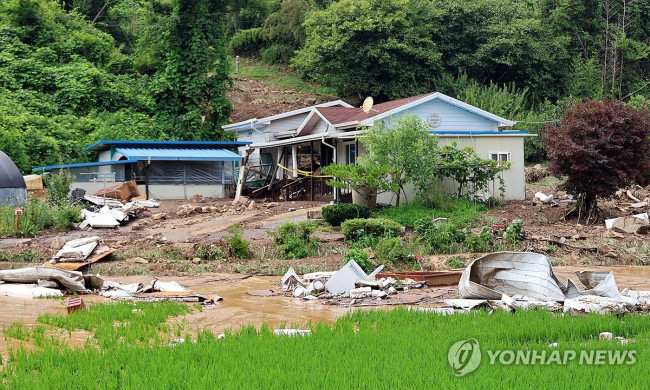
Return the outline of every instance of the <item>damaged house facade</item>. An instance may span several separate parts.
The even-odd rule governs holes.
[[[36,173],[52,172],[56,173],[62,169],[68,169],[74,177],[72,188],[81,188],[90,194],[126,181],[135,180],[140,193],[146,194],[148,198],[165,199],[173,199],[188,198],[198,194],[209,197],[225,197],[234,190],[233,171],[235,164],[241,162],[241,157],[233,151],[248,144],[248,142],[210,141],[148,141],[100,140],[85,148],[84,151],[98,153],[98,162],[46,166],[32,169]]]
[[[241,156],[246,158],[247,173],[243,177],[246,186],[256,188],[253,193],[264,190],[283,190],[288,200],[300,192],[312,198],[322,196],[337,198],[336,191],[327,186],[323,177],[319,177],[320,167],[335,163],[355,164],[357,156],[365,152],[358,139],[364,128],[371,128],[378,122],[389,122],[413,113],[430,126],[429,132],[438,136],[441,146],[455,141],[460,148],[471,147],[481,157],[511,163],[510,168],[501,174],[505,184],[505,193],[501,194],[498,183],[491,183],[488,196],[501,197],[506,200],[520,200],[525,198],[524,153],[524,138],[530,135],[525,131],[508,130],[516,123],[440,93],[436,92],[382,103],[365,109],[354,107],[341,100],[333,101],[259,119],[256,118],[224,126],[224,130],[236,133],[238,141],[250,143],[239,148]],[[454,193],[458,185],[448,178],[441,183],[446,192]],[[390,193],[379,194],[378,202],[395,204],[395,196]]]

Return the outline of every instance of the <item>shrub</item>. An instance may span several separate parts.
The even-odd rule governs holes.
[[[429,219],[424,219],[416,222],[414,229],[415,234],[428,246],[431,253],[454,253],[458,251],[459,247],[465,240],[467,235],[466,232],[467,226],[448,222],[440,224],[436,223]]]
[[[342,223],[342,232],[346,241],[355,241],[362,237],[367,236],[381,237],[388,236],[393,237],[398,235],[401,231],[402,226],[398,223],[387,219],[379,218],[369,218],[367,219],[351,219]]]
[[[46,187],[47,185],[47,201],[53,204],[60,205],[65,203],[73,180],[73,177],[69,170],[65,169],[66,170],[60,170],[58,174],[53,174],[49,176],[44,176]]]
[[[520,242],[525,239],[525,232],[523,226],[523,221],[518,219],[512,221],[510,225],[506,228],[505,238],[507,242],[515,244]]]
[[[200,245],[197,247],[195,255],[200,258],[204,260],[217,260],[222,259],[226,256],[222,249],[218,246],[214,244],[208,245]]]
[[[577,196],[576,210],[579,216],[585,216],[589,220],[595,210],[596,198],[610,196],[619,188],[628,184],[632,181],[641,181],[650,170],[650,160],[646,157],[649,151],[650,115],[647,109],[638,110],[622,102],[606,99],[600,101],[587,101],[576,104],[565,112],[558,126],[548,126],[545,138],[549,160],[549,170],[555,175],[568,175],[563,188]]]
[[[479,235],[470,235],[466,238],[465,243],[469,251],[473,253],[482,252],[487,252],[491,251],[494,247],[494,237],[489,227],[483,227]]]
[[[267,231],[273,237],[279,253],[284,258],[291,258],[295,259],[302,258],[312,255],[316,251],[318,244],[311,235],[314,230],[314,225],[310,222],[299,222],[301,223],[286,222],[274,231]]]
[[[348,261],[353,260],[367,273],[371,272],[372,268],[372,263],[369,259],[370,254],[362,249],[357,249],[353,248],[348,250],[344,256],[345,263],[350,262]]]
[[[243,228],[236,225],[234,225],[229,228],[229,235],[224,236],[224,240],[227,244],[229,249],[229,254],[234,257],[242,259],[246,259],[250,257],[249,241],[242,239]]]
[[[361,218],[370,218],[370,209],[365,206],[346,203],[340,203],[323,207],[322,212],[323,218],[329,223],[334,226],[340,226],[342,222],[350,219]]]

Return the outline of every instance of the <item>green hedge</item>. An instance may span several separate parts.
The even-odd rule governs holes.
[[[334,226],[339,226],[346,220],[358,218],[369,218],[371,213],[369,207],[346,203],[340,203],[323,207],[322,212],[323,218],[329,223]]]

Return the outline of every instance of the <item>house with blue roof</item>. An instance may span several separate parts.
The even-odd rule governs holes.
[[[317,176],[320,167],[336,162],[354,164],[357,156],[364,151],[358,140],[363,128],[370,128],[380,121],[391,121],[408,114],[415,114],[430,126],[430,133],[438,135],[441,146],[454,141],[461,147],[472,147],[480,157],[510,162],[510,168],[502,173],[505,184],[505,193],[499,192],[499,183],[493,183],[488,193],[483,195],[508,200],[525,199],[524,154],[524,138],[530,135],[525,131],[510,130],[516,123],[438,92],[386,102],[368,107],[354,107],[340,100],[330,102],[259,119],[253,119],[223,126],[223,130],[235,132],[238,141],[251,143],[239,148],[241,156],[248,156],[248,163],[266,170],[267,174],[248,181],[253,183],[260,181],[262,186],[272,186],[268,182],[281,183],[288,178],[297,183],[301,181],[312,196],[331,193],[334,199],[338,199],[337,190],[328,189]],[[457,185],[450,179],[445,179],[442,184],[445,190],[454,193]],[[394,203],[393,194],[386,193],[379,196],[378,202]]]
[[[124,181],[135,180],[140,192],[147,194],[147,198],[164,199],[175,199],[188,198],[200,193],[204,196],[215,197],[226,197],[234,188],[233,170],[236,164],[243,159],[236,151],[238,147],[243,147],[251,143],[244,141],[142,141],[119,140],[100,140],[85,148],[85,152],[97,152],[98,162],[67,164],[46,166],[32,169],[35,173],[56,172],[62,169],[68,169],[74,177],[73,188],[81,188],[91,193]]]

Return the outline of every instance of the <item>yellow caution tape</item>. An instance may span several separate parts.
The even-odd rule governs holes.
[[[278,163],[277,162],[277,166],[283,169],[293,173],[298,174],[309,177],[324,178],[332,178],[335,176],[325,175],[314,175],[313,172],[309,171],[305,171],[297,169],[290,169]]]

